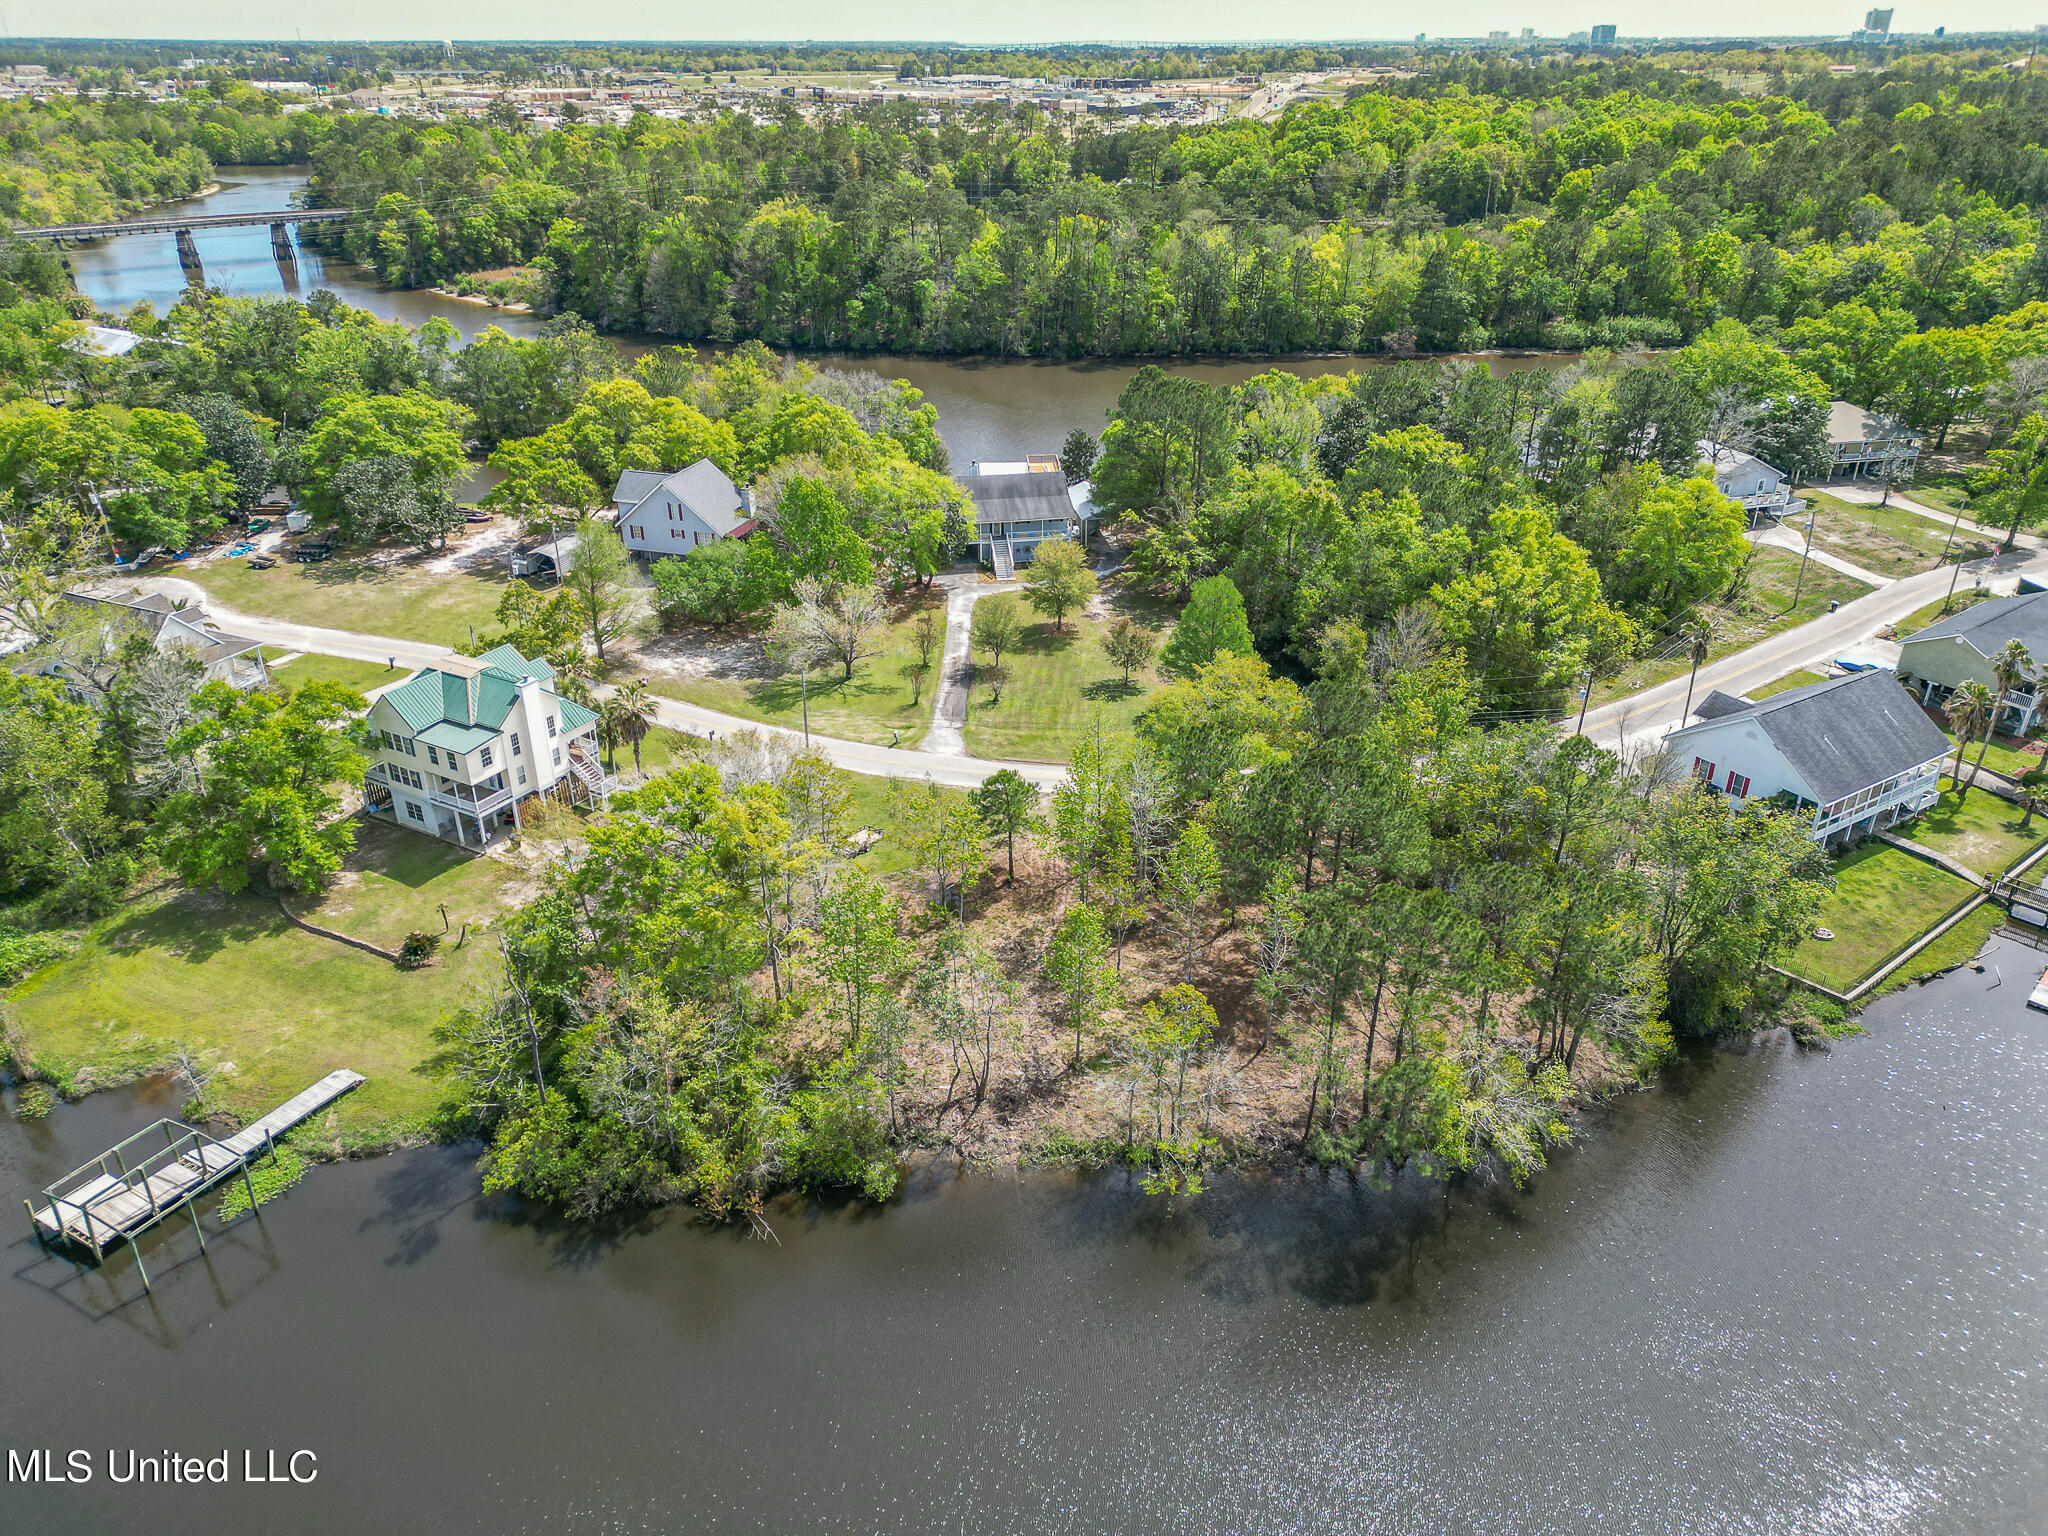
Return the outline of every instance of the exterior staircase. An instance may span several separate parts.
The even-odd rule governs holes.
[[[991,547],[994,573],[998,580],[1006,581],[1015,580],[1015,563],[1011,542],[1006,538],[993,540]]]
[[[604,774],[599,761],[572,751],[569,758],[569,766],[577,781],[599,802],[606,802],[617,787],[617,778]]]

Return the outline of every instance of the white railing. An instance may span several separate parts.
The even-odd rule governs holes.
[[[509,787],[472,798],[435,788],[425,792],[430,800],[438,804],[479,815],[487,814],[510,804],[515,794]]]

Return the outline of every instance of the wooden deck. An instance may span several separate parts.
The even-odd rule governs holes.
[[[232,1136],[220,1139],[174,1120],[161,1121],[45,1189],[45,1204],[29,1208],[39,1236],[70,1240],[100,1255],[115,1243],[133,1238],[223,1180],[239,1172],[283,1134],[366,1080],[360,1073],[345,1069],[333,1072]],[[142,1141],[152,1144],[135,1153],[132,1164],[128,1152]],[[154,1132],[162,1132],[162,1147],[154,1147]]]

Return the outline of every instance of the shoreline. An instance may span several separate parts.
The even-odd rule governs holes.
[[[533,306],[522,301],[500,301],[473,294],[463,294],[442,286],[432,286],[424,289],[396,290],[428,292],[453,302],[457,302],[510,314],[517,314],[531,316],[536,314]]]

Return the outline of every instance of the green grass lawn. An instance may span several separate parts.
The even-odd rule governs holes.
[[[1814,564],[1808,567],[1802,589],[1798,583],[1800,556],[1785,550],[1756,546],[1747,584],[1742,594],[1730,603],[1707,605],[1700,611],[1715,627],[1709,660],[1717,660],[1773,634],[1798,626],[1827,612],[1830,601],[1846,603],[1871,591],[1870,586],[1845,575]],[[1651,643],[1656,654],[1630,662],[1594,690],[1594,705],[1632,693],[1687,672],[1690,664],[1683,639],[1662,635]],[[1798,605],[1791,607],[1795,589],[1799,594]]]
[[[1915,634],[1943,618],[1960,612],[1994,595],[1988,590],[1967,585],[1960,585],[1951,599],[1936,600],[1924,606],[1893,626],[1892,632],[1893,638],[1902,639]]]
[[[1747,696],[1753,700],[1760,701],[1775,694],[1827,680],[1823,674],[1805,669],[1800,669],[1782,676],[1763,686],[1749,690]]]
[[[2000,875],[2048,837],[2048,818],[2036,816],[2028,830],[2021,833],[2024,811],[1982,789],[1972,790],[1959,805],[1951,787],[1942,793],[1937,804],[1900,832],[1904,836],[1950,858],[1985,877]]]
[[[1970,884],[1897,847],[1872,841],[1845,856],[1835,864],[1837,887],[1816,919],[1816,926],[1830,929],[1835,936],[1830,942],[1807,936],[1784,964],[1789,969],[1843,993],[1925,932],[1972,895]]]
[[[879,653],[861,662],[851,680],[842,679],[836,666],[813,670],[808,687],[810,729],[815,733],[881,745],[918,746],[929,724],[941,661],[937,649],[920,693],[904,670],[915,663],[914,626],[919,605],[901,609],[881,636]],[[797,676],[744,679],[648,675],[648,687],[654,693],[748,719],[799,729],[804,721],[804,691]],[[943,593],[934,593],[928,599],[939,621],[942,650],[944,625]]]
[[[1822,492],[1809,490],[1801,493],[1814,504],[1814,548],[1827,551],[1875,573],[1896,578],[1923,572],[1939,564],[1949,543],[1949,531],[1926,517],[1905,509],[1846,502]],[[1959,532],[1949,553],[1950,560],[1974,558],[1992,553],[1990,546],[1974,535]],[[1803,533],[1804,519],[1786,525]]]
[[[2040,751],[2030,750],[2043,745],[2037,740],[2022,740],[2008,736],[1994,735],[1985,753],[1983,765],[1987,770],[2015,779],[2025,772],[2043,766],[2044,759]],[[1976,764],[1980,748],[1984,745],[1981,737],[1974,737],[1965,749],[1963,759],[1963,776],[1967,780],[1972,766]],[[1952,765],[1956,742],[1954,734],[1944,723],[1942,728],[1949,741],[1950,760]]]
[[[1055,634],[1050,621],[1027,626],[1020,649],[1004,659],[1011,675],[998,702],[993,702],[990,688],[978,682],[971,690],[963,738],[969,752],[976,756],[1050,762],[1067,762],[1073,741],[1099,723],[1105,735],[1128,731],[1160,682],[1150,666],[1133,675],[1130,684],[1102,652],[1101,642],[1108,623],[1094,619],[1069,620],[1063,634]]]
[[[264,647],[264,654],[274,679],[296,690],[314,681],[338,682],[360,693],[401,681],[411,673],[409,668],[392,669],[382,663],[305,653],[279,667],[277,658],[294,654],[279,647]]]
[[[1883,995],[1965,964],[1975,957],[2006,917],[2004,911],[1994,903],[1986,902],[1904,964],[1876,990],[1875,995]]]
[[[367,634],[405,638],[467,650],[476,634],[496,626],[495,609],[510,578],[502,569],[433,574],[423,569],[424,556],[377,564],[361,557],[340,555],[316,565],[281,564],[267,571],[256,571],[240,560],[219,560],[175,572],[196,582],[226,607],[264,617]]]
[[[293,907],[311,921],[394,948],[412,928],[442,932],[444,903],[450,924],[439,963],[416,972],[290,926],[268,899],[157,889],[91,927],[76,953],[20,983],[8,1003],[33,1060],[64,1081],[87,1087],[162,1067],[181,1046],[218,1075],[207,1091],[210,1105],[247,1121],[339,1066],[362,1071],[369,1080],[339,1103],[339,1133],[353,1144],[374,1144],[417,1127],[438,1101],[440,1084],[424,1067],[433,1026],[493,973],[494,949],[475,929],[461,951],[452,948],[464,925],[497,917],[517,871],[401,829],[369,824],[336,887],[322,900]]]

